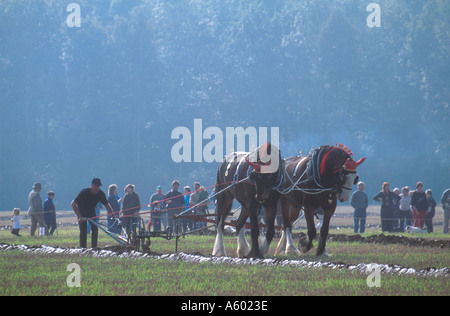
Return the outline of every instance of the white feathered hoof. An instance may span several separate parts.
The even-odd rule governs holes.
[[[212,254],[214,256],[226,256],[226,254],[224,244],[223,233],[221,228],[218,228],[214,246]]]
[[[250,246],[247,241],[245,237],[245,229],[241,229],[238,234],[237,241],[237,256],[241,258],[247,257],[250,252]]]
[[[312,247],[312,245],[309,245],[309,240],[307,236],[305,236],[300,238],[298,244],[300,249],[303,254],[306,254]]]
[[[279,255],[282,251],[286,249],[286,235],[284,230],[283,229],[282,234],[280,240],[275,251],[275,256]]]
[[[318,255],[318,256],[329,257],[333,257],[333,254],[330,254],[328,253],[326,247],[323,253]]]
[[[297,256],[301,256],[303,254],[295,247],[296,246],[290,245],[286,248],[285,253],[287,255],[289,255],[293,254]]]
[[[267,241],[266,237],[260,237],[259,240],[259,245],[260,251],[262,255],[266,256],[269,250],[269,245]]]

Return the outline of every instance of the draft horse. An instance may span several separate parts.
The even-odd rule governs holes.
[[[317,209],[322,208],[324,213],[323,224],[320,230],[319,243],[316,254],[318,256],[323,254],[328,255],[326,251],[326,242],[328,234],[330,220],[335,211],[337,204],[337,200],[343,202],[349,199],[353,185],[357,183],[359,178],[356,170],[367,158],[363,158],[356,162],[350,157],[354,154],[344,145],[335,146],[324,145],[314,150],[306,157],[290,157],[285,160],[284,181],[278,190],[281,194],[280,199],[284,224],[281,240],[277,246],[276,255],[284,249],[287,254],[293,252],[300,255],[292,240],[292,223],[298,218],[299,212],[303,207],[307,226],[307,237],[299,239],[299,246],[302,253],[308,252],[313,246],[313,240],[316,236],[316,230],[314,222],[314,216]]]
[[[272,240],[275,232],[274,222],[279,194],[273,189],[281,185],[283,172],[281,154],[276,146],[267,143],[251,153],[243,152],[234,152],[225,157],[218,167],[216,184],[215,188],[217,203],[217,233],[212,256],[226,256],[223,239],[223,231],[225,224],[225,220],[230,213],[234,198],[243,206],[236,224],[236,231],[238,235],[237,255],[241,257],[262,258],[263,256],[258,241],[259,234],[258,215],[263,205],[265,209],[268,226],[266,240]],[[246,240],[244,225],[250,216],[251,234],[251,250]],[[267,242],[263,242],[263,252],[267,251]]]

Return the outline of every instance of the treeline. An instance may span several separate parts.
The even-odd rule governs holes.
[[[439,193],[448,185],[449,157],[450,2],[445,0],[380,0],[381,27],[367,27],[369,1],[343,0],[332,1],[262,0],[179,0],[121,0],[99,1],[1,0],[0,5],[0,209],[26,205],[26,194],[34,181],[41,181],[46,188],[56,190],[61,209],[94,176],[102,177],[103,183],[135,184],[138,191],[151,193],[158,184],[163,184],[168,191],[171,180],[179,177],[183,185],[191,185],[197,179],[211,186],[215,180],[216,164],[198,163],[176,164],[169,158],[172,146],[171,131],[178,126],[193,127],[194,118],[202,118],[204,126],[280,127],[280,146],[284,156],[297,154],[301,148],[306,154],[312,146],[338,142],[347,144],[357,156],[368,156],[367,165],[360,171],[369,192],[378,191],[382,181],[391,181],[394,186],[412,185],[419,179]],[[80,27],[69,27],[67,5],[77,3],[80,9]]]

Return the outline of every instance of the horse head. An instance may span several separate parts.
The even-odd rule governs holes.
[[[321,175],[325,175],[328,170],[332,170],[333,177],[332,177],[337,199],[338,199],[342,202],[348,201],[350,197],[353,185],[357,184],[359,177],[356,170],[358,166],[362,164],[367,158],[362,158],[356,162],[352,159],[353,153],[346,147],[341,144],[338,146],[334,147],[324,155],[321,164]]]
[[[347,201],[351,195],[352,187],[358,183],[359,177],[357,173],[356,168],[364,162],[367,158],[362,158],[356,163],[351,157],[347,159],[342,168],[339,172],[340,174],[340,184],[338,181],[338,189],[340,185],[339,195],[338,199],[342,202]]]
[[[282,171],[280,167],[281,159],[281,154],[277,147],[268,143],[260,147],[246,158],[246,162],[254,169],[250,174],[250,179],[255,183],[256,191],[256,195],[255,197],[258,202],[263,203],[267,200],[273,188],[280,183]]]

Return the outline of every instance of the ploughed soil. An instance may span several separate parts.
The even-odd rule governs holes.
[[[446,249],[450,248],[450,240],[425,238],[415,237],[409,237],[402,235],[383,235],[385,234],[372,235],[368,237],[363,237],[358,234],[352,235],[334,234],[330,234],[327,240],[338,242],[356,242],[378,244],[401,244],[406,246],[425,247],[432,247],[437,248]]]
[[[339,234],[328,234],[328,241],[339,242],[356,242],[374,244],[401,244],[406,246],[419,247],[430,247],[444,249],[450,249],[450,239],[437,239],[417,237],[410,237],[403,235],[390,235],[380,234],[364,237],[358,234],[351,235]],[[307,236],[302,232],[299,233],[294,233],[293,236],[294,240],[297,240],[301,237]],[[205,231],[197,233],[203,235],[216,235],[215,231],[207,230],[209,231]],[[225,230],[223,235],[235,236],[235,232],[229,232]]]

